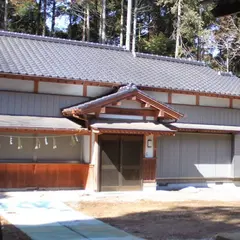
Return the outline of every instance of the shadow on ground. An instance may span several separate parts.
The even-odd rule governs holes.
[[[170,240],[175,239],[179,240],[194,239],[211,239],[219,233],[240,231],[240,207],[232,205],[227,206],[210,206],[198,207],[185,204],[182,206],[170,206],[168,209],[165,204],[158,203],[151,207],[150,211],[143,206],[150,203],[142,203],[137,207],[138,203],[114,203],[89,203],[85,202],[76,204],[71,203],[70,206],[87,214],[95,217],[104,222],[121,229],[136,236],[151,240]],[[98,210],[98,205],[102,209]]]

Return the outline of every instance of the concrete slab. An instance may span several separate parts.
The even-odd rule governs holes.
[[[121,230],[115,228],[91,217],[76,211],[67,206],[63,203],[58,201],[46,201],[48,200],[40,201],[35,199],[34,201],[20,200],[13,198],[9,199],[0,199],[0,214],[10,222],[28,235],[32,240],[59,240],[63,239],[72,240],[80,240],[84,239],[99,240],[103,239],[120,240],[118,239],[127,240],[140,240],[140,238],[135,237]]]
[[[217,235],[216,240],[240,240],[240,232],[236,232],[234,233],[229,233],[221,234]]]

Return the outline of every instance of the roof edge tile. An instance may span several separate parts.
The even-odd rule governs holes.
[[[75,40],[71,40],[67,39],[57,38],[45,36],[34,35],[23,33],[14,32],[4,31],[0,31],[0,36],[13,37],[17,38],[21,38],[25,39],[42,41],[58,43],[65,44],[81,46],[88,47],[92,47],[96,48],[112,50],[121,51],[128,51],[121,47],[105,44],[95,43],[90,42],[86,42]]]

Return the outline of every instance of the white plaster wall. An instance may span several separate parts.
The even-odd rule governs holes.
[[[83,94],[83,86],[81,85],[67,84],[57,83],[39,82],[39,86],[38,91],[40,93],[45,93],[63,95],[80,96],[84,95]]]
[[[153,148],[154,144],[153,140],[154,141],[153,135],[148,135],[150,136],[146,136],[145,141],[146,141],[145,146],[145,158],[152,158],[154,153],[154,149]],[[152,147],[149,148],[147,145],[148,140],[151,140],[152,142]]]
[[[11,79],[5,78],[0,78],[0,90],[16,91],[33,92],[34,90],[34,81],[18,80]]]
[[[168,93],[164,92],[160,92],[148,91],[144,91],[146,94],[150,96],[159,101],[166,103],[168,102]]]
[[[233,108],[236,108],[240,109],[240,100],[238,99],[234,99],[233,102]]]
[[[227,98],[218,98],[214,97],[200,96],[200,98],[199,105],[204,106],[221,107],[229,107],[229,99]]]
[[[109,93],[113,90],[112,89],[111,87],[107,87],[93,86],[87,86],[87,96],[90,97],[96,97],[104,95]]]
[[[172,96],[172,103],[181,104],[183,104],[196,105],[196,96],[194,95],[179,94],[173,93]]]

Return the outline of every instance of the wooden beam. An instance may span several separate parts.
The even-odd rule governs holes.
[[[112,103],[113,106],[121,106],[121,101],[117,102]]]
[[[101,115],[102,114],[106,113],[106,107],[102,107],[100,111]]]
[[[164,116],[164,111],[160,110],[158,113],[158,117],[159,117],[163,118]]]
[[[172,104],[172,92],[169,92],[168,95],[168,104]]]
[[[85,82],[83,85],[83,96],[86,97],[87,97],[87,84]]]
[[[38,93],[39,87],[39,82],[40,81],[36,80],[34,82],[34,93]]]
[[[23,133],[43,134],[55,134],[62,135],[67,134],[72,135],[70,134],[77,135],[89,135],[90,133],[90,131],[86,129],[78,130],[62,129],[58,129],[40,128],[31,128],[27,127],[15,128],[4,127],[6,128],[0,128],[0,132]]]
[[[133,109],[121,108],[107,107],[106,109],[106,113],[109,114],[126,115],[130,115],[143,116],[147,117],[145,116],[150,116],[154,117],[157,113],[157,111],[156,110],[146,109]]]
[[[230,98],[229,101],[229,108],[233,108],[233,98]]]
[[[196,94],[196,105],[199,106],[200,104],[200,98],[199,94]]]

